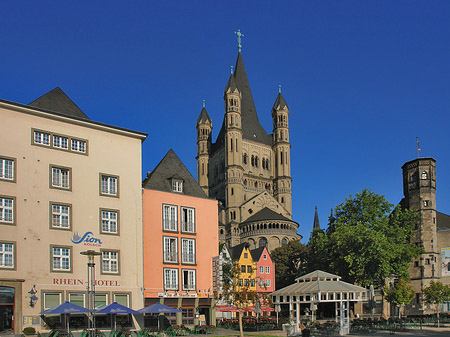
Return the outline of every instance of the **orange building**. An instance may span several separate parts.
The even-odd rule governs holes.
[[[167,317],[172,325],[197,325],[202,323],[215,325],[215,311],[210,308],[214,307],[213,286],[213,257],[218,256],[218,204],[216,200],[209,199],[175,153],[171,149],[154,170],[148,174],[143,183],[143,231],[144,253],[144,294],[146,306],[158,302],[184,311]]]

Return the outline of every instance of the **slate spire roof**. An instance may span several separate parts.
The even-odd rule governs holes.
[[[45,94],[27,105],[63,114],[73,117],[89,120],[88,116],[84,114],[72,100],[58,87]]]
[[[286,102],[280,91],[277,97],[272,109],[272,110],[276,110],[280,108],[281,109],[288,109],[287,103]]]
[[[238,90],[234,75],[232,72],[231,74],[228,81],[226,86],[224,90],[224,96],[228,89],[230,89],[233,93],[237,88]]]
[[[172,179],[183,180],[183,190],[181,194],[197,197],[208,198],[179,158],[171,148],[152,172],[148,173],[142,184],[144,189],[151,189],[166,192],[177,193],[179,192],[173,192],[172,187]]]
[[[234,73],[231,75],[225,90],[227,90],[229,84],[232,88],[233,79],[242,96],[241,105],[241,122],[243,134],[243,138],[268,145],[272,145],[272,137],[268,135],[260,123],[257,114],[252,95],[243,60],[241,52],[239,51]],[[224,122],[217,138],[217,144],[221,144],[224,142],[225,132]]]
[[[320,229],[319,219],[317,210],[317,206],[315,206],[315,213],[314,217],[313,230],[316,229]]]
[[[204,107],[203,107],[198,118],[197,123],[197,127],[200,123],[205,122],[209,122],[212,126],[212,121],[210,117],[207,112],[206,108]]]

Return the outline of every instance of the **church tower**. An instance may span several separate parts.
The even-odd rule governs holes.
[[[415,308],[422,313],[424,309],[423,299],[421,296],[422,290],[429,285],[431,281],[438,281],[440,274],[440,257],[437,238],[436,207],[436,176],[435,159],[431,158],[418,158],[402,165],[403,175],[403,180],[404,198],[401,205],[406,208],[418,211],[419,217],[417,221],[415,233],[413,240],[416,244],[423,248],[424,252],[416,259],[410,269],[411,283],[416,293]]]
[[[206,110],[205,106],[205,102],[203,100],[203,106],[196,124],[197,132],[197,181],[200,186],[207,195],[209,195],[208,180],[208,174],[209,158],[211,146],[211,140],[212,122]]]
[[[273,129],[273,144],[275,164],[275,171],[274,194],[275,198],[292,214],[291,189],[290,158],[289,125],[288,121],[289,113],[289,109],[281,93],[281,86],[279,86],[279,93],[272,109]]]
[[[289,127],[288,123],[289,109],[280,91],[272,108],[273,128],[273,135],[269,135],[259,122],[241,51],[241,34],[238,30],[238,52],[236,64],[229,77],[223,94],[224,104],[224,112],[222,126],[214,143],[211,138],[212,123],[204,107],[197,122],[198,135],[197,139],[198,157],[197,174],[199,183],[208,196],[219,200],[219,238],[221,243],[227,243],[231,248],[246,241],[252,249],[267,246],[270,251],[291,241],[302,239],[297,233],[298,225],[292,218]],[[208,168],[205,176],[203,166]]]

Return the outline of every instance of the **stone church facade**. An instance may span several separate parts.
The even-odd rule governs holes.
[[[268,135],[259,122],[241,52],[239,51],[234,72],[232,70],[224,91],[225,112],[221,129],[215,142],[212,139],[212,122],[204,106],[197,121],[197,181],[208,196],[219,200],[219,240],[232,247],[245,242],[249,243],[251,249],[267,246],[270,251],[292,240],[298,240],[302,237],[297,234],[298,224],[292,220],[292,205],[290,159],[289,122],[289,108],[280,90],[271,111],[273,123],[272,134]]]

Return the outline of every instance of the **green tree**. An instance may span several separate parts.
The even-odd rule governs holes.
[[[423,293],[425,302],[429,304],[434,304],[436,307],[438,326],[439,328],[439,323],[440,305],[445,302],[450,301],[450,285],[444,285],[440,282],[431,281],[430,286],[423,289]]]
[[[415,295],[413,288],[409,284],[408,279],[401,278],[395,283],[393,287],[389,286],[385,286],[383,290],[387,300],[391,303],[396,304],[399,308],[399,318],[401,318],[401,313],[403,308],[411,302]]]
[[[341,204],[335,208],[334,216],[330,217],[329,227],[323,237],[320,233],[312,237],[316,241],[309,253],[307,260],[313,261],[318,258],[318,262],[323,263],[323,268],[318,267],[339,275],[346,281],[364,286],[374,285],[382,287],[386,278],[389,274],[395,274],[402,278],[409,278],[408,268],[410,263],[421,251],[416,245],[410,242],[413,233],[417,215],[415,211],[407,210],[402,210],[400,206],[394,208],[385,197],[374,193],[365,188],[361,193],[357,193],[355,197],[350,196]]]
[[[320,229],[315,229],[312,233],[311,237],[307,245],[307,254],[305,266],[305,272],[311,272],[316,270],[320,270],[328,272],[332,272],[329,266],[329,239],[327,233]]]
[[[307,253],[306,246],[298,241],[290,241],[289,243],[281,247],[274,249],[270,254],[272,259],[276,266],[275,271],[276,272],[275,277],[276,288],[280,289],[293,283],[297,277],[303,274],[303,268]]]

